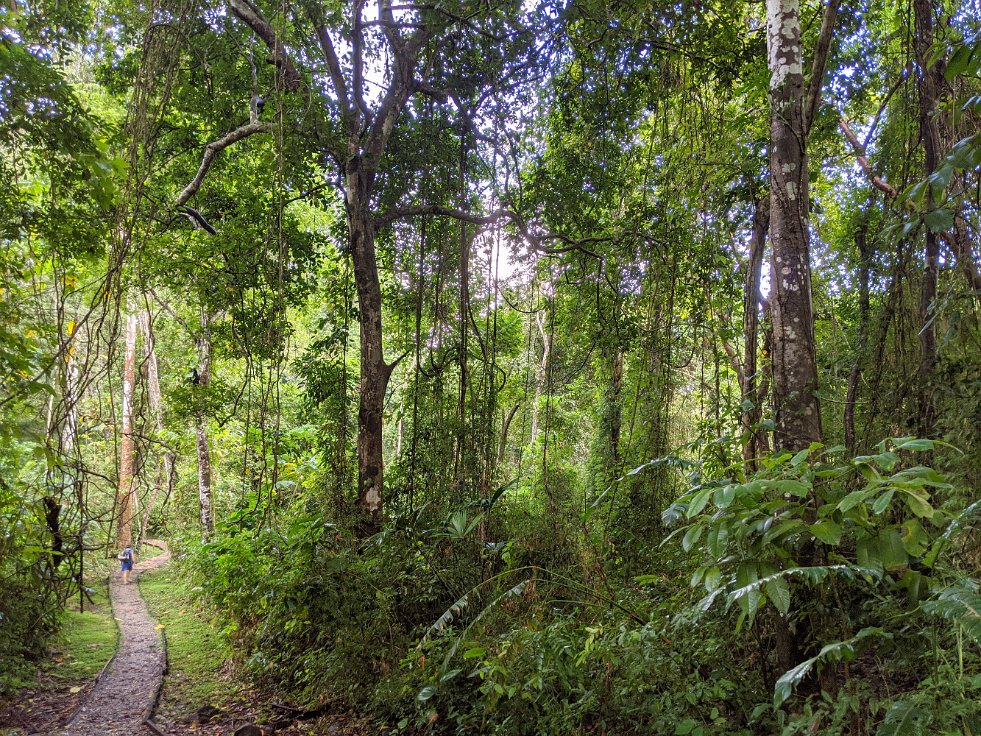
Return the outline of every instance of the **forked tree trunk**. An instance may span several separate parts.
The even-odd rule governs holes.
[[[770,73],[771,132],[770,151],[771,193],[770,236],[772,253],[771,300],[773,331],[773,382],[776,417],[775,445],[778,449],[799,450],[821,439],[820,407],[816,393],[818,387],[811,290],[808,229],[808,180],[806,154],[806,128],[803,111],[804,85],[798,0],[767,0],[768,57]]]
[[[198,467],[198,492],[200,521],[203,533],[207,537],[214,529],[214,519],[212,481],[212,471],[209,440],[207,428],[207,417],[203,411],[199,409],[195,416],[196,451]],[[201,325],[202,331],[198,341],[199,360],[198,375],[198,385],[205,390],[210,382],[212,344],[210,333],[210,319],[206,311],[202,308]]]
[[[133,542],[132,520],[137,511],[135,474],[134,407],[138,318],[136,314],[126,316],[124,359],[122,390],[120,451],[117,497],[118,521],[117,543],[120,548],[132,546]]]

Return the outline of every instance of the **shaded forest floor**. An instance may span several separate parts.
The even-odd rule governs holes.
[[[138,589],[153,619],[146,626],[166,631],[168,666],[153,721],[166,736],[227,735],[246,724],[258,724],[266,734],[326,734],[330,736],[365,736],[388,730],[353,715],[327,712],[313,716],[284,704],[274,692],[255,687],[244,678],[224,637],[209,612],[200,606],[185,582],[162,560],[154,560],[161,552],[149,547],[141,559],[150,569],[140,575]],[[89,709],[98,719],[100,706],[94,692],[110,676],[117,650],[117,625],[109,601],[107,584],[99,583],[81,612],[67,611],[63,627],[33,679],[15,693],[0,699],[0,736],[32,736],[59,732]],[[151,734],[151,728],[140,724],[137,732]],[[155,674],[145,685],[156,687]],[[156,669],[156,662],[146,662],[148,668]],[[125,641],[118,639],[119,652]]]
[[[385,731],[351,714],[326,713],[316,718],[301,718],[272,691],[254,686],[241,674],[242,668],[208,610],[202,608],[178,573],[170,567],[148,574],[141,579],[141,591],[154,618],[163,626],[167,634],[169,666],[154,721],[167,736],[191,736],[229,734],[242,725],[253,723],[280,734],[317,734],[333,736],[364,736]]]

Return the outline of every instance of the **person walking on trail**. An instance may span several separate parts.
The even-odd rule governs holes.
[[[128,584],[131,571],[132,571],[134,562],[135,554],[132,548],[128,546],[117,556],[120,561],[123,581],[124,584]]]

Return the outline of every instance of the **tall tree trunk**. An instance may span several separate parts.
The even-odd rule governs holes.
[[[159,369],[152,324],[152,316],[149,310],[144,310],[139,316],[146,370],[147,390],[158,436],[162,436],[165,429],[164,416],[164,409],[159,379]],[[153,488],[143,511],[141,526],[141,534],[145,534],[151,514],[162,486],[166,487],[166,496],[173,490],[175,479],[175,453],[166,447],[161,460],[162,472],[157,471]]]
[[[551,343],[540,312],[535,312],[533,319],[540,335],[543,347],[541,359],[536,371],[535,378],[536,382],[532,408],[530,435],[530,441],[533,446],[537,438],[539,419],[539,405],[542,394],[545,389],[550,356]]]
[[[134,408],[138,319],[137,314],[129,314],[126,318],[123,379],[122,387],[121,429],[118,486],[117,494],[118,524],[117,544],[120,548],[132,546],[133,542],[132,520],[136,512],[136,503],[134,421]]]
[[[937,293],[939,246],[937,235],[927,226],[925,236],[925,256],[920,303],[920,360],[918,368],[919,404],[918,430],[922,437],[933,435],[936,418],[936,412],[933,397],[933,381],[937,357],[936,326],[932,309]],[[939,71],[936,64],[930,64],[931,48],[933,44],[933,6],[930,0],[914,0],[915,48],[919,77],[920,134],[924,149],[926,176],[930,176],[936,169],[938,163],[939,135],[936,119]],[[934,205],[932,189],[928,188],[927,208],[932,209]]]
[[[382,305],[374,242],[374,226],[370,211],[370,192],[374,175],[359,156],[349,162],[347,169],[347,211],[350,243],[359,303],[361,378],[357,448],[359,471],[358,506],[365,518],[366,531],[380,527],[383,505],[383,420],[384,398],[391,368],[384,362],[382,326]]]
[[[870,312],[870,270],[873,253],[867,238],[867,224],[864,220],[860,225],[855,237],[860,259],[858,272],[859,286],[859,327],[855,358],[848,378],[844,414],[844,441],[849,456],[856,455],[855,408],[862,365],[866,352],[866,344],[868,340]]]
[[[199,408],[195,416],[196,447],[198,467],[198,493],[200,522],[204,536],[209,536],[214,530],[214,520],[211,455],[207,426],[207,415]],[[198,341],[199,362],[198,371],[198,385],[205,390],[210,382],[212,347],[210,331],[210,318],[206,310],[202,307],[201,320],[201,334]]]
[[[773,381],[776,418],[775,444],[778,449],[799,450],[821,439],[820,406],[815,392],[818,388],[812,302],[808,230],[808,179],[806,155],[806,128],[803,111],[804,85],[798,0],[767,0],[768,59],[770,72],[771,131],[770,154],[771,193],[770,234],[772,256],[771,269],[773,340]]]
[[[624,359],[624,352],[618,346],[614,351],[612,359],[610,407],[610,456],[611,466],[609,470],[611,481],[620,474],[622,462],[621,451],[622,419],[622,398]]]
[[[758,371],[760,286],[762,266],[765,251],[767,231],[769,227],[769,201],[761,200],[755,204],[748,262],[744,288],[743,331],[744,339],[744,357],[741,376],[742,401],[752,403],[751,407],[742,413],[743,434],[748,438],[743,448],[743,456],[748,468],[756,469],[756,461],[768,448],[765,431],[756,428],[762,416],[762,402],[765,398],[758,390]]]

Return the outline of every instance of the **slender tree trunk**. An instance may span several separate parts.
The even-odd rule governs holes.
[[[363,159],[356,157],[348,164],[347,179],[347,211],[350,241],[359,305],[361,375],[358,435],[357,444],[359,475],[358,505],[365,518],[367,530],[376,529],[380,526],[383,507],[383,439],[382,435],[384,398],[391,368],[384,361],[383,349],[381,293],[376,261],[374,238],[374,227],[370,211],[370,191],[375,172],[366,169]]]
[[[134,430],[134,408],[138,319],[137,314],[131,314],[126,317],[121,417],[121,426],[119,472],[117,497],[118,523],[117,543],[120,548],[132,546],[133,542],[132,520],[136,512],[135,455]]]
[[[200,521],[204,537],[209,536],[214,530],[214,521],[211,456],[207,425],[207,417],[204,411],[199,409],[196,413],[195,420],[196,447],[198,467],[198,492]],[[201,334],[198,341],[199,362],[198,371],[198,384],[202,390],[206,389],[210,382],[212,347],[210,332],[210,317],[202,307],[201,324]]]
[[[742,412],[743,433],[748,438],[743,448],[743,456],[748,468],[756,469],[756,459],[763,454],[768,444],[763,430],[755,428],[762,416],[762,402],[764,398],[758,390],[758,369],[760,288],[761,274],[766,242],[766,236],[769,225],[769,202],[760,199],[755,205],[749,255],[744,292],[743,327],[744,341],[744,356],[741,379],[742,401],[749,401],[753,406]]]
[[[860,258],[858,273],[859,285],[859,328],[855,359],[848,378],[844,414],[844,441],[849,456],[854,456],[856,452],[855,411],[859,381],[861,377],[862,364],[866,353],[866,344],[868,340],[870,312],[870,271],[872,252],[867,239],[867,223],[863,222],[856,233],[856,242]]]
[[[965,278],[968,290],[974,293],[975,299],[981,307],[981,276],[972,251],[971,238],[967,222],[963,214],[959,212],[955,215],[954,229],[950,237],[950,244],[959,265]]]
[[[821,439],[820,406],[815,392],[818,388],[812,304],[808,230],[808,180],[806,154],[806,129],[803,112],[804,87],[798,0],[767,0],[768,59],[770,72],[771,132],[770,157],[771,191],[770,235],[772,255],[771,296],[773,331],[773,379],[776,419],[775,443],[778,449],[799,450]]]
[[[536,312],[533,318],[541,338],[543,347],[541,359],[536,371],[536,382],[532,410],[530,434],[530,441],[533,446],[537,438],[539,419],[539,403],[546,386],[547,374],[549,364],[551,347],[550,340],[540,313]]]
[[[163,433],[165,428],[164,419],[164,410],[159,380],[159,370],[152,324],[152,317],[148,309],[139,314],[146,367],[147,390],[158,436],[158,439]],[[161,488],[165,484],[167,496],[172,491],[175,479],[175,454],[168,448],[164,451],[161,461],[163,471],[156,474],[154,485],[144,510],[141,525],[141,534],[144,534]]]
[[[622,461],[621,454],[622,416],[622,393],[624,361],[624,352],[617,347],[613,353],[612,364],[610,407],[610,452],[611,466],[609,470],[610,480],[616,478],[620,473]]]
[[[928,227],[925,234],[925,258],[920,301],[920,360],[918,368],[919,404],[919,433],[923,436],[931,436],[934,432],[936,413],[933,397],[933,381],[937,358],[936,324],[932,312],[937,292],[939,248],[937,234]],[[933,6],[930,0],[913,0],[915,23],[915,47],[919,76],[920,133],[924,149],[926,176],[930,176],[936,169],[939,157],[939,134],[935,117],[937,108],[938,88],[938,70],[936,65],[930,63],[931,48],[933,44]],[[934,205],[932,190],[928,189],[927,207],[932,209]]]

